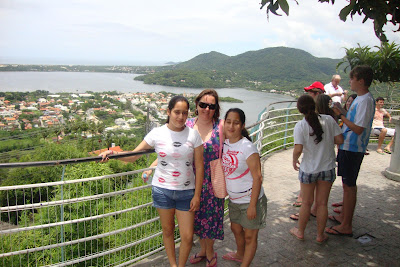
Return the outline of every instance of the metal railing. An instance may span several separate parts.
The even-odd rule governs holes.
[[[140,180],[141,173],[149,168],[114,174],[93,176],[96,173],[102,173],[105,164],[96,164],[100,157],[85,158],[54,161],[6,163],[0,164],[0,169],[11,168],[17,172],[23,169],[58,168],[61,181],[0,187],[0,200],[4,201],[0,204],[0,263],[4,266],[123,266],[132,264],[163,249],[161,225],[156,210],[152,205],[151,186]],[[270,131],[284,127],[286,121],[290,122],[288,115],[293,111],[284,109],[276,109],[271,105],[258,123],[249,127],[261,152],[268,144],[264,141],[274,137]],[[128,153],[109,156],[113,158],[127,156],[138,153]],[[290,139],[290,127],[286,127],[286,140]],[[179,242],[178,230],[175,234],[176,242]],[[154,151],[145,151],[138,154],[152,153]],[[284,132],[278,132],[278,136]]]
[[[60,181],[0,187],[0,266],[123,266],[132,264],[163,249],[162,232],[156,208],[152,207],[151,186],[143,182],[140,177],[142,172],[148,168],[113,174],[106,168],[106,164],[97,164],[99,157],[84,158],[57,161],[8,163],[0,164],[0,170],[11,168],[15,171],[30,170],[23,174],[37,171],[41,168],[58,168]],[[287,101],[270,104],[260,115],[258,122],[247,128],[262,157],[279,150],[293,146],[293,130],[295,125],[302,117],[294,106],[295,101]],[[138,153],[132,153],[113,155],[109,158],[117,158]],[[176,242],[179,242],[178,230],[175,234]],[[138,152],[145,155],[153,151]],[[108,173],[108,175],[95,175],[99,173]],[[397,114],[400,110],[391,110]]]

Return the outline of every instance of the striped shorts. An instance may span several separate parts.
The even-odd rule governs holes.
[[[313,183],[317,181],[327,181],[332,183],[335,181],[336,177],[335,168],[333,168],[333,169],[316,173],[309,174],[304,172],[300,169],[299,171],[299,175],[298,177],[300,182],[304,184],[308,184]]]

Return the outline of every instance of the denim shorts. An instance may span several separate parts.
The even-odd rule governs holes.
[[[336,179],[335,168],[333,168],[333,169],[316,173],[309,174],[304,172],[300,169],[299,171],[298,178],[301,183],[305,184],[309,184],[313,183],[317,181],[327,181],[333,183],[335,180]]]
[[[154,186],[152,186],[152,191],[153,205],[155,208],[166,209],[176,209],[182,211],[189,211],[190,207],[190,203],[194,195],[194,189],[184,190],[172,190]]]
[[[256,206],[256,210],[257,214],[255,219],[251,220],[247,219],[247,209],[250,203],[237,204],[239,203],[233,203],[230,199],[228,205],[229,211],[229,215],[231,223],[235,223],[240,225],[246,229],[261,229],[266,227],[267,205],[267,199],[265,193],[257,202]]]

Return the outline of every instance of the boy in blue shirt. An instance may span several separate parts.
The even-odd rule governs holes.
[[[337,217],[330,215],[330,219],[340,223],[339,225],[328,228],[325,231],[330,234],[334,235],[349,236],[353,236],[352,223],[357,197],[357,189],[356,182],[362,161],[368,145],[371,128],[375,110],[375,102],[372,95],[368,90],[373,80],[373,72],[370,66],[363,65],[355,67],[350,73],[350,88],[357,93],[357,97],[353,102],[347,112],[339,105],[335,105],[333,109],[336,114],[343,122],[343,126],[342,130],[344,138],[344,143],[339,147],[338,156],[338,176],[342,176],[343,194],[343,205],[341,214]]]

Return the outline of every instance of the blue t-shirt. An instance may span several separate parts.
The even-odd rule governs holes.
[[[344,138],[344,143],[340,145],[340,149],[349,151],[354,152],[360,152],[365,153],[369,140],[371,129],[373,119],[375,111],[375,102],[372,95],[369,91],[368,93],[357,97],[352,103],[346,115],[346,118],[358,126],[364,128],[364,130],[359,136],[355,133],[344,123],[342,130]]]

